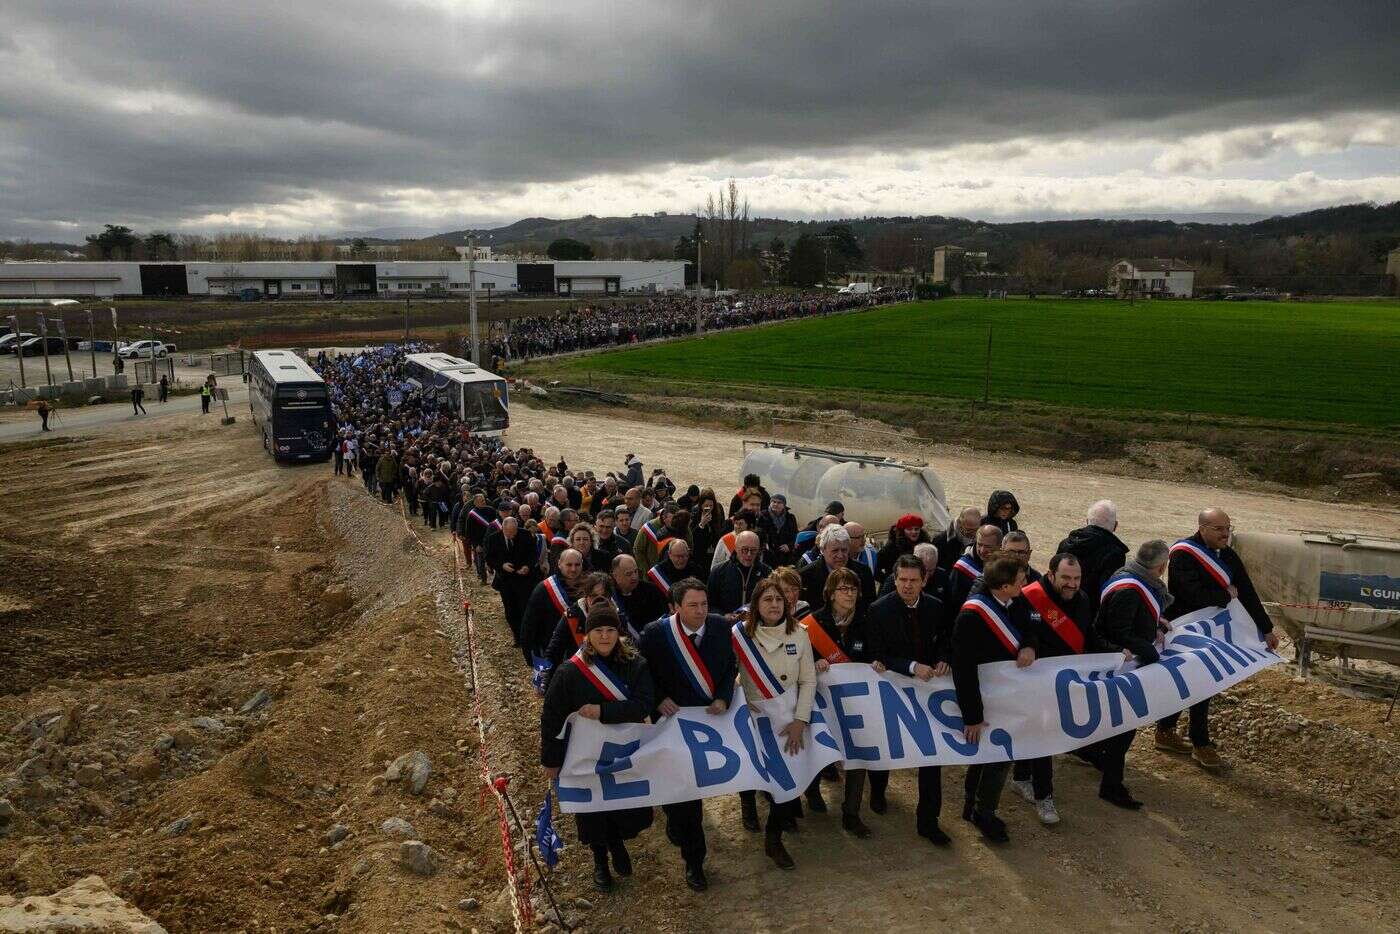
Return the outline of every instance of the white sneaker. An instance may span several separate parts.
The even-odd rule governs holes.
[[[1057,824],[1061,821],[1052,798],[1048,797],[1045,799],[1035,802],[1036,809],[1041,823],[1048,826]]]
[[[1014,791],[1021,795],[1028,803],[1036,804],[1032,782],[1029,780],[1012,780],[1010,783]]]

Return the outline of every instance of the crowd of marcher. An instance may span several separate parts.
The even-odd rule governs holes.
[[[697,299],[681,292],[642,300],[583,306],[575,311],[557,316],[539,316],[511,321],[508,338],[492,340],[484,345],[490,359],[513,360],[606,346],[622,345],[658,338],[681,336],[696,332]],[[699,302],[705,330],[719,330],[778,320],[813,316],[907,300],[909,292],[897,290],[852,294],[815,291],[799,294],[739,293]]]
[[[541,762],[552,778],[565,761],[561,727],[571,713],[609,723],[657,720],[694,705],[721,712],[734,702],[736,683],[751,700],[767,690],[735,653],[763,658],[771,675],[797,693],[796,718],[781,731],[789,750],[806,743],[817,675],[836,662],[855,662],[925,680],[951,674],[969,743],[987,731],[978,675],[979,665],[1004,660],[1026,667],[1039,658],[1115,650],[1145,666],[1156,662],[1168,620],[1238,597],[1271,647],[1278,642],[1241,559],[1229,546],[1231,520],[1219,509],[1204,509],[1192,534],[1173,545],[1155,539],[1131,548],[1118,537],[1118,509],[1108,500],[1089,505],[1084,526],[1067,533],[1041,565],[1017,519],[1021,506],[1009,491],[994,491],[985,506],[963,508],[946,528],[929,528],[924,516],[905,515],[889,528],[878,546],[860,520],[861,503],[831,502],[821,516],[796,516],[753,475],[736,492],[675,484],[663,469],[647,471],[634,453],[602,475],[473,435],[404,380],[403,359],[412,345],[319,361],[339,427],[335,471],[361,474],[366,490],[451,533],[470,560],[480,581],[498,592],[509,633],[521,652],[521,675],[542,691]],[[841,783],[841,827],[860,839],[872,834],[863,811],[886,815],[889,772],[829,768],[793,802],[771,802],[760,826],[758,794],[740,796],[744,828],[764,834],[765,852],[779,868],[794,866],[784,837],[808,811],[826,812],[824,785]],[[961,814],[991,843],[1009,838],[998,809],[1007,780],[1046,824],[1058,823],[1051,758],[971,766],[964,777]],[[633,871],[625,842],[652,824],[650,807],[577,815],[579,841],[591,847],[599,888]],[[686,884],[698,891],[708,887],[702,801],[664,805],[668,839],[680,850]],[[1099,771],[1099,798],[1123,809],[1142,807],[1124,782],[1125,759],[1135,735],[1131,730],[1075,752]],[[1175,715],[1156,725],[1155,746],[1216,770],[1222,762],[1210,739],[1207,701],[1190,708],[1188,737],[1179,735]],[[942,768],[918,768],[916,831],[937,847],[952,842],[941,825]]]

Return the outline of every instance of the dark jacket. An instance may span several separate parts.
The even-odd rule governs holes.
[[[981,519],[979,525],[993,525],[1001,529],[1003,535],[1009,532],[1019,530],[1014,517],[1019,513],[1019,504],[1013,494],[1004,490],[998,490],[993,492],[989,498],[986,514]],[[996,516],[997,509],[1009,503],[1012,507],[1011,516],[1005,520]]]
[[[751,567],[745,568],[735,556],[712,570],[709,576],[707,589],[710,608],[713,612],[728,614],[747,604],[758,582],[770,574],[772,569],[760,561],[755,561]]]
[[[1094,625],[1094,610],[1083,587],[1075,593],[1074,599],[1066,602],[1048,581],[1043,581],[1043,588],[1048,598],[1079,630],[1083,638],[1083,650],[1085,654],[1109,650],[1099,640]],[[1050,625],[1043,620],[1039,612],[1023,598],[1017,599],[1026,604],[1031,626],[1038,646],[1038,657],[1055,657],[1077,654],[1070,645],[1061,638]]]
[[[931,665],[949,660],[951,645],[947,628],[942,624],[943,614],[939,602],[923,594],[914,608],[909,608],[896,592],[872,602],[865,615],[865,654],[868,660],[878,660],[890,670],[906,675],[910,674],[914,662]]]
[[[758,532],[766,549],[765,560],[772,567],[791,565],[796,561],[797,554],[794,546],[798,531],[796,520],[790,511],[785,511],[780,521],[774,519],[771,511],[765,510],[758,522]],[[781,546],[786,546],[787,550],[783,551]]]
[[[1177,549],[1169,558],[1168,589],[1174,599],[1165,614],[1168,619],[1173,619],[1207,607],[1226,607],[1231,599],[1229,591],[1216,580],[1193,555]],[[1271,631],[1273,627],[1243,563],[1236,552],[1229,546],[1216,550],[1205,545],[1198,532],[1187,540],[1212,554],[1224,566],[1237,590],[1239,599],[1257,626],[1261,636]]]
[[[729,506],[728,515],[731,517],[743,509],[743,503],[742,490],[732,497]],[[768,491],[761,484],[758,489],[761,497],[760,504],[761,511],[767,511],[771,501],[771,497]]]
[[[1088,525],[1073,531],[1058,545],[1057,552],[1073,554],[1080,563],[1082,574],[1081,590],[1086,594],[1092,608],[1097,611],[1100,593],[1110,577],[1124,566],[1129,549],[1113,532],[1094,525]]]
[[[1114,649],[1127,649],[1135,655],[1140,666],[1155,662],[1160,658],[1154,641],[1168,628],[1156,618],[1141,595],[1133,589],[1124,588],[1111,593],[1101,602],[1097,612],[1095,625],[1101,639]],[[1130,575],[1124,570],[1114,573],[1109,582]]]
[[[620,536],[614,532],[607,540],[598,539],[593,550],[594,564],[597,570],[610,571],[613,558],[622,553],[631,554],[631,546]]]
[[[568,716],[587,704],[601,704],[600,722],[605,724],[634,723],[644,722],[655,706],[655,692],[647,663],[640,657],[624,662],[616,660],[619,653],[615,650],[613,663],[604,662],[625,686],[631,696],[626,701],[609,700],[572,664],[563,665],[551,680],[543,702],[541,718],[541,764],[546,767],[563,766],[568,740],[558,738]]]
[[[853,662],[867,662],[871,660],[868,651],[868,635],[866,623],[866,607],[858,602],[852,619],[844,631],[835,624],[830,605],[823,607],[810,615]],[[818,659],[822,657],[813,644],[814,657]]]
[[[698,517],[693,517],[690,529],[692,546],[696,563],[708,566],[713,557],[717,543],[728,530],[728,524],[717,508],[707,525],[699,524]]]
[[[942,604],[948,597],[949,581],[947,573],[942,568],[935,568],[934,572],[925,583],[923,589],[924,593],[936,599]],[[895,582],[895,574],[892,569],[884,578],[880,586],[878,597],[882,597],[894,592]]]
[[[824,587],[830,572],[824,559],[819,556],[815,561],[800,570],[800,575],[802,582],[801,598],[807,602],[814,610],[824,605]],[[854,572],[860,581],[861,593],[861,600],[867,604],[873,602],[877,596],[874,578],[869,570],[858,563],[848,561],[846,567]]]
[[[926,530],[921,529],[917,538],[914,542],[910,542],[900,529],[892,526],[889,531],[887,540],[878,552],[876,573],[881,579],[893,572],[894,564],[902,554],[912,554],[917,544],[930,541]]]
[[[947,587],[947,598],[944,604],[944,612],[950,625],[961,610],[962,606],[975,585],[980,583],[983,564],[973,548],[960,557],[965,557],[977,569],[977,577],[971,578],[960,568],[954,567],[950,572]]]
[[[979,666],[986,663],[1015,660],[1018,654],[1010,650],[993,631],[982,615],[970,609],[963,609],[956,616],[953,629],[953,648],[951,666],[959,706],[965,724],[978,724],[986,721],[980,690]],[[1014,598],[1007,609],[1011,625],[1021,635],[1020,648],[1037,649],[1036,636],[1030,617],[1028,603]],[[976,590],[995,602],[995,598],[979,585]]]
[[[966,549],[971,542],[965,542],[957,532],[955,528],[956,522],[955,518],[953,525],[936,535],[932,541],[939,554],[938,567],[950,572],[957,559]]]
[[[555,604],[545,584],[545,580],[536,584],[527,601],[521,623],[521,642],[536,656],[543,657],[547,656],[547,647],[559,621],[567,610],[561,611]],[[569,594],[570,605],[577,599],[578,593]],[[562,578],[556,578],[562,584]]]
[[[641,580],[631,594],[623,594],[619,591],[615,595],[615,600],[624,610],[630,623],[639,633],[649,623],[665,615],[668,608],[667,598],[662,597],[655,586],[646,580]]]
[[[523,591],[533,588],[538,580],[535,545],[533,537],[527,533],[518,531],[512,541],[508,542],[501,530],[493,530],[484,541],[485,561],[494,573],[492,587],[499,591],[509,586]],[[527,576],[502,571],[502,565],[508,563],[516,568],[525,567],[532,568]]]
[[[703,696],[694,688],[675,657],[666,628],[670,625],[668,616],[649,623],[643,630],[639,646],[646,660],[655,688],[655,704],[668,697],[679,706],[708,706],[712,699]],[[716,700],[732,703],[737,671],[737,665],[731,639],[731,625],[720,615],[712,613],[707,616],[698,651],[715,684]]]

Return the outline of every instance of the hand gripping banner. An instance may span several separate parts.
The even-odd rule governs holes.
[[[803,751],[786,755],[779,731],[791,721],[792,706],[779,699],[750,707],[736,689],[734,707],[717,716],[700,707],[686,708],[656,724],[605,725],[575,716],[570,718],[567,756],[559,778],[558,793],[564,812],[581,812],[682,802],[746,790],[767,790],[778,802],[796,798],[825,765],[841,761],[847,769],[891,770],[928,765],[965,765],[1060,754],[1148,724],[1222,691],[1282,659],[1267,648],[1244,608],[1235,600],[1228,608],[1203,610],[1174,621],[1157,663],[1141,667],[1117,653],[1039,659],[1023,670],[1010,661],[982,665],[980,679],[988,728],[978,744],[966,743],[951,677],[922,681],[890,672],[878,674],[867,664],[836,664],[819,677],[817,698]]]

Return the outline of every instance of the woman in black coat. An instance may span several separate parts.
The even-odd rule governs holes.
[[[610,603],[589,610],[583,647],[552,676],[544,701],[541,724],[541,762],[550,781],[556,780],[565,758],[567,739],[558,738],[568,717],[574,713],[604,723],[643,723],[654,706],[654,689],[647,665],[633,645],[621,638],[622,622]],[[648,807],[575,814],[580,841],[591,848],[594,859],[594,881],[599,890],[611,890],[613,883],[608,860],[620,876],[632,875],[632,861],[624,843],[652,825],[653,811]],[[591,680],[601,674],[620,688],[625,697],[618,700]],[[586,671],[590,664],[601,671]]]
[[[719,505],[714,491],[707,487],[700,491],[693,505],[689,507],[692,517],[691,525],[693,560],[699,567],[709,570],[717,544],[728,531],[728,523]]]

